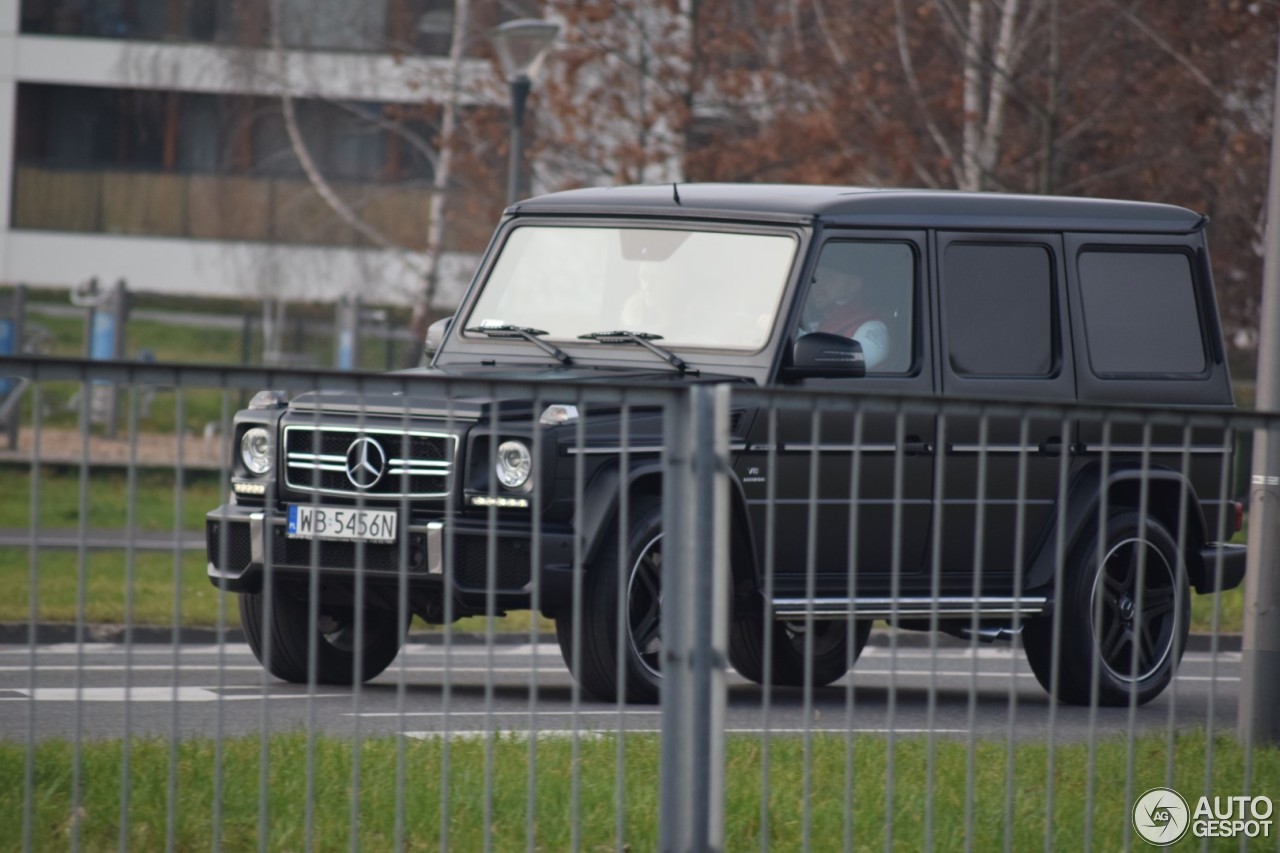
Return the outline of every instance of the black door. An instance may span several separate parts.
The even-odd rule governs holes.
[[[930,394],[934,392],[928,304],[923,295],[926,246],[922,233],[849,231],[828,233],[809,276],[799,317],[793,319],[790,340],[814,330],[841,334],[862,342],[868,365],[866,377],[783,379],[783,385],[838,394],[829,410],[784,405],[758,413],[736,469],[746,492],[761,557],[771,552],[775,597],[804,597],[808,590],[807,571],[814,570],[814,591],[818,597],[843,597],[849,594],[852,553],[857,597],[887,595],[893,587],[892,570],[898,566],[898,589],[905,594],[920,587],[931,513],[934,418],[930,412],[904,410],[894,400],[875,397],[887,393]]]
[[[1049,234],[1001,234],[941,233],[936,236],[938,265],[939,362],[942,389],[949,401],[969,397],[1021,400],[1074,401],[1075,395],[1074,365],[1068,350],[1070,340],[1060,236]],[[1006,595],[1013,591],[1013,573],[1026,562],[1050,518],[1059,493],[1064,453],[1070,453],[1073,428],[1055,416],[1021,418],[978,406],[970,412],[946,414],[939,419],[939,446],[945,453],[938,472],[942,479],[940,568],[943,591],[951,595]]]

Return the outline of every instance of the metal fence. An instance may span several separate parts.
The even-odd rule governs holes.
[[[19,450],[0,456],[0,632],[0,839],[21,849],[186,848],[720,849],[1123,848],[1164,844],[1280,850],[1272,810],[1280,789],[1280,750],[1236,737],[1273,708],[1241,708],[1243,591],[1202,594],[1237,582],[1248,479],[1240,449],[1280,420],[1266,415],[768,390],[745,386],[494,380],[9,358],[0,372],[30,380]],[[46,410],[41,398],[67,383],[114,383],[128,425],[114,441],[80,430],[74,414]],[[269,395],[237,414],[243,391],[287,389],[288,409]],[[151,400],[151,428],[139,429],[138,402]]]

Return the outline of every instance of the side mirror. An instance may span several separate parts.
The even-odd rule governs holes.
[[[433,322],[428,328],[425,336],[423,358],[424,364],[438,350],[455,317],[451,316]]]
[[[861,344],[857,341],[835,334],[823,332],[814,332],[800,336],[793,345],[790,363],[787,367],[786,374],[796,378],[817,377],[862,378],[866,372],[865,360]]]

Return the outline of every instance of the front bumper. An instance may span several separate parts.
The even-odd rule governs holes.
[[[537,531],[540,544],[537,572],[534,566],[534,531],[527,521],[512,521],[500,517],[491,530],[486,518],[418,519],[402,527],[396,543],[386,544],[289,538],[286,534],[287,519],[283,512],[226,504],[206,515],[207,573],[213,585],[232,592],[259,592],[267,572],[277,577],[308,577],[316,570],[325,581],[356,581],[394,585],[406,580],[410,588],[444,589],[446,575],[458,600],[472,608],[484,607],[491,592],[497,609],[529,608],[536,578],[540,585],[540,607],[554,609],[565,588],[573,558],[573,534],[566,525],[542,525]]]

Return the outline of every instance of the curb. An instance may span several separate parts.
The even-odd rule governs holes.
[[[126,625],[94,623],[85,624],[79,637],[75,623],[37,623],[35,627],[35,644],[40,645],[75,643],[79,642],[96,643],[173,644],[175,635],[173,627],[134,626],[131,631]],[[872,632],[867,645],[880,648],[927,649],[968,649],[976,644],[972,641],[941,634],[908,631],[894,632],[883,628]],[[220,632],[215,628],[184,627],[177,632],[177,643],[191,645],[245,642],[244,632],[238,628],[229,628]],[[0,622],[0,644],[23,645],[30,643],[32,625],[24,622]],[[418,645],[444,646],[446,638],[444,631],[411,631],[406,642]],[[1188,637],[1185,652],[1213,652],[1214,635],[1194,633]],[[487,644],[487,635],[456,631],[450,638],[454,646],[483,646]],[[1217,637],[1217,652],[1238,652],[1242,650],[1242,634],[1222,634]],[[493,640],[495,645],[509,646],[529,644],[528,633],[497,633]],[[543,632],[537,638],[538,643],[556,643],[556,634]],[[977,646],[1005,647],[1005,642],[989,643],[977,642]],[[1021,648],[1017,639],[1007,645]]]
[[[35,644],[42,645],[77,643],[152,644],[174,644],[175,635],[173,627],[151,626],[133,626],[131,632],[128,626],[117,624],[87,623],[79,633],[75,623],[37,623],[35,627]],[[228,628],[222,631],[214,628],[184,627],[177,632],[177,642],[181,644],[204,645],[247,642],[241,628]],[[13,645],[27,645],[31,642],[32,625],[24,622],[0,622],[0,644]],[[444,631],[415,631],[408,635],[407,642],[411,644],[440,646],[446,644]],[[451,638],[452,646],[485,646],[486,635],[466,632],[455,632]],[[525,633],[499,633],[494,636],[494,645],[519,645],[529,643],[529,635]],[[543,633],[538,636],[539,643],[555,643],[555,634]]]

